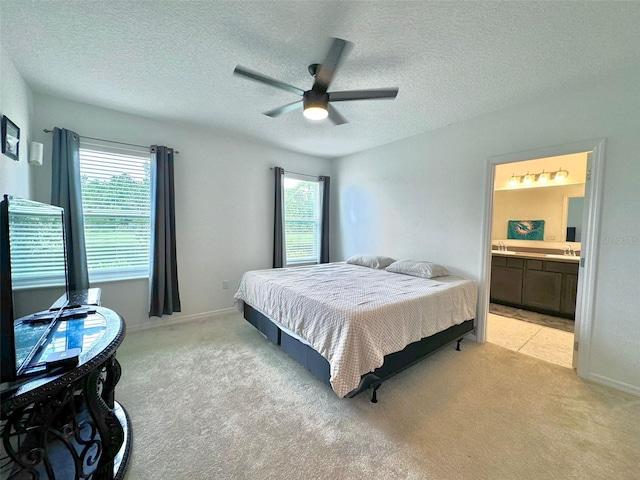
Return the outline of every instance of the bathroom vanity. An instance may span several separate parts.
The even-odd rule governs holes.
[[[576,302],[579,262],[579,256],[548,255],[543,253],[529,252],[493,252],[491,266],[491,281],[490,298],[491,302],[567,318],[574,319]]]

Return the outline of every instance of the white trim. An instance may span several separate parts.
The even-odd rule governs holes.
[[[147,323],[140,325],[127,326],[127,332],[130,333],[152,329],[189,323],[194,321],[207,319],[211,320],[220,317],[239,312],[236,308],[229,308],[194,314],[176,317],[173,317],[167,320],[151,320]]]
[[[640,387],[629,384],[615,380],[613,380],[608,377],[603,376],[596,374],[590,374],[587,379],[596,383],[635,395],[640,396]]]
[[[478,287],[478,301],[476,319],[476,342],[485,344],[487,331],[486,332],[490,298],[490,286],[491,252],[491,243],[493,204],[495,176],[495,165],[498,163],[508,163],[506,162],[494,162],[492,158],[488,158],[485,176],[485,207],[482,224],[481,255],[481,264],[480,279]]]
[[[481,272],[478,302],[478,319],[476,327],[478,343],[486,343],[486,323],[488,314],[490,291],[490,267],[491,257],[490,250],[493,204],[495,165],[584,152],[589,152],[587,164],[587,168],[590,172],[590,179],[585,182],[585,207],[583,213],[583,235],[580,253],[585,265],[580,267],[576,308],[576,330],[574,336],[579,342],[579,351],[577,367],[578,376],[589,379],[589,365],[591,340],[593,333],[593,322],[596,282],[596,272],[598,253],[598,237],[601,214],[605,139],[594,139],[574,143],[491,157],[487,159],[485,178],[485,202],[483,220],[483,230],[481,258]]]
[[[595,308],[595,298],[600,225],[603,183],[605,139],[599,139],[592,148],[587,161],[588,178],[585,183],[585,207],[583,212],[581,246],[581,263],[578,281],[576,312],[576,331],[574,336],[578,338],[579,344],[579,351],[577,367],[578,376],[589,377],[590,348],[593,332],[593,320]]]

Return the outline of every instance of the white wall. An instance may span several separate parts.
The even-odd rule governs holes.
[[[158,121],[43,95],[34,94],[34,139],[45,144],[44,165],[38,168],[35,176],[36,200],[50,201],[50,177],[51,135],[42,132],[44,128],[64,127],[83,135],[142,145],[160,144],[173,147],[181,152],[176,156],[175,173],[178,273],[182,308],[181,314],[148,319],[148,281],[144,279],[98,284],[102,289],[102,304],[119,312],[125,319],[128,326],[136,328],[233,307],[233,294],[243,272],[251,269],[270,268],[272,263],[273,214],[273,166],[280,166],[288,170],[316,175],[329,175],[330,161],[231,138],[223,134],[184,125]],[[229,280],[229,289],[222,290],[223,280]]]
[[[7,53],[0,46],[0,116],[5,115],[20,128],[19,161],[15,161],[10,157],[0,154],[0,195],[9,194],[25,198],[31,198],[31,175],[32,169],[27,162],[28,152],[28,146],[31,140],[31,132],[30,123],[32,111],[32,95],[30,90]]]
[[[602,210],[593,331],[589,360],[589,378],[640,394],[640,298],[638,294],[640,261],[640,196],[637,189],[640,176],[640,88],[640,73],[637,69],[613,78],[603,79],[596,83],[579,85],[520,107],[497,112],[334,161],[332,175],[335,203],[334,260],[344,259],[353,254],[365,252],[430,260],[444,264],[456,272],[479,281],[481,293],[487,289],[480,277],[482,269],[483,215],[489,158],[502,155],[606,137]]]

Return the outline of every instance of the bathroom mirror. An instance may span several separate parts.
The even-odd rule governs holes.
[[[492,239],[507,239],[509,220],[524,221],[544,220],[544,232],[542,240],[521,240],[535,246],[543,242],[553,242],[560,244],[570,241],[567,236],[567,229],[571,228],[575,233],[575,244],[580,242],[580,226],[582,219],[582,207],[586,181],[588,152],[581,152],[573,154],[527,160],[496,165],[494,171],[494,194]],[[568,171],[568,176],[560,182],[546,178],[546,182],[540,179],[541,172],[553,172],[563,170]],[[535,175],[532,183],[524,183],[524,177],[528,171]],[[571,198],[571,207],[568,206]]]
[[[575,228],[575,242],[580,242],[580,227],[582,220],[582,209],[584,193],[584,184],[552,187],[494,191],[494,200],[492,238],[497,239],[508,239],[508,224],[510,220],[545,220],[545,225],[543,242],[563,242],[568,241],[567,234],[568,227]]]
[[[567,215],[566,217],[567,233],[566,241],[581,242],[582,216],[583,212],[584,200],[584,196],[578,196],[574,197],[567,197]]]

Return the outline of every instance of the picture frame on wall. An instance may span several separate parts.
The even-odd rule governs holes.
[[[2,153],[16,161],[19,161],[19,147],[20,131],[19,127],[12,122],[7,116],[3,115],[1,123],[1,147]]]

